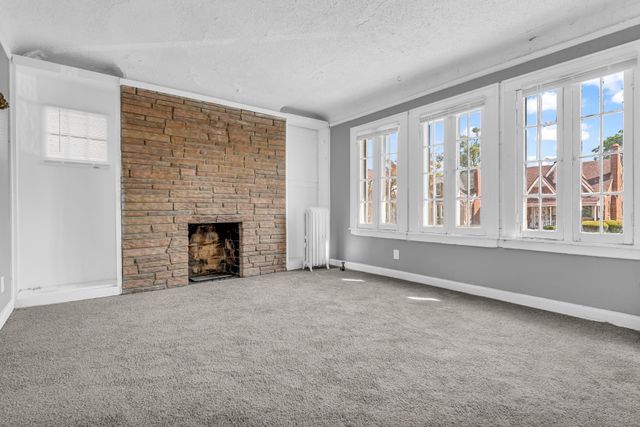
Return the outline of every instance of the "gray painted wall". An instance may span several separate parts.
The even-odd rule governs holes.
[[[0,276],[5,276],[5,289],[4,293],[0,293],[0,312],[4,309],[11,299],[11,241],[10,212],[11,208],[10,197],[9,151],[9,109],[0,111]],[[0,44],[0,92],[2,92],[7,100],[9,100],[9,88],[10,84],[9,77],[9,60]]]
[[[399,270],[515,292],[622,312],[640,316],[640,261],[568,255],[497,248],[483,248],[353,236],[349,232],[349,134],[352,127],[504,80],[632,41],[640,39],[640,25],[497,72],[416,99],[331,128],[331,254],[333,258]],[[400,260],[393,261],[392,249],[400,249]]]

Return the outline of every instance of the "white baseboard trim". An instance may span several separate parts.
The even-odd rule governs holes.
[[[21,308],[61,303],[89,299],[111,296],[120,295],[121,291],[120,287],[116,284],[104,284],[84,287],[68,286],[57,288],[56,287],[37,290],[19,291],[16,299],[15,308]]]
[[[0,313],[0,329],[3,329],[2,328],[8,319],[11,313],[13,312],[14,308],[14,302],[15,301],[11,300]]]
[[[415,282],[441,288],[502,301],[589,320],[609,323],[618,326],[640,331],[640,316],[587,306],[501,290],[418,274],[364,264],[345,261],[345,267],[348,269]],[[340,266],[342,261],[331,258],[331,265]]]

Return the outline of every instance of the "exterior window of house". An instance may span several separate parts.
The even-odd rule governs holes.
[[[423,227],[442,227],[444,223],[444,132],[445,124],[444,119],[422,122],[423,148],[423,157],[424,161],[423,170]]]
[[[465,112],[457,114],[456,151],[457,164],[456,177],[457,186],[456,205],[457,216],[455,224],[459,227],[480,227],[481,201],[481,170],[480,166],[481,150],[481,142],[482,114],[481,109]]]
[[[531,94],[523,98],[524,116],[522,138],[524,158],[523,162],[523,226],[524,230],[537,231],[552,233],[558,229],[557,207],[559,166],[558,143],[558,89],[554,89]]]
[[[580,179],[579,183],[580,193],[580,214],[581,218],[580,229],[582,233],[601,234],[622,234],[624,229],[623,207],[624,203],[623,184],[624,179],[623,162],[624,138],[624,73],[620,72],[589,80],[580,83]]]
[[[46,106],[45,111],[45,122],[46,132],[45,157],[50,160],[86,163],[107,163],[107,116],[103,115],[51,106]]]

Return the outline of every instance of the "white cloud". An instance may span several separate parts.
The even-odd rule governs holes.
[[[617,103],[623,103],[624,87],[624,73],[620,72],[621,73],[617,73],[605,76],[602,78],[603,90],[605,96],[611,96],[612,102]],[[594,86],[599,87],[600,79],[595,79],[583,82],[582,83],[583,86]]]
[[[535,97],[527,97],[526,104],[527,113],[533,113],[537,112],[537,98]]]
[[[555,110],[557,107],[557,93],[554,91],[548,91],[542,94],[542,109],[543,111],[550,110]]]
[[[612,101],[616,103],[622,103],[623,99],[624,79],[622,71],[621,73],[618,73],[606,76],[603,79],[603,89],[606,94],[612,95]]]
[[[590,127],[588,124],[583,122],[581,125],[581,139],[583,140],[587,140],[590,138],[590,134],[588,131]]]
[[[551,126],[548,126],[542,127],[541,134],[541,140],[551,141],[556,140],[557,136],[557,132],[556,127],[555,125]]]
[[[541,95],[542,101],[542,111],[557,110],[557,93],[554,91],[546,91]],[[537,113],[537,99],[534,95],[526,98],[526,107],[528,113]]]
[[[620,90],[613,95],[612,100],[615,103],[623,103],[624,97],[623,92],[624,94],[623,90]]]
[[[582,85],[585,86],[595,86],[599,87],[600,80],[598,79],[592,79],[594,80],[590,80],[582,82]]]
[[[617,73],[603,77],[603,87],[605,91],[616,93],[623,90],[624,84],[624,80],[623,73]]]

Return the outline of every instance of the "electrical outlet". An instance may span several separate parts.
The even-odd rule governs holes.
[[[4,277],[5,276],[1,276],[0,279],[0,293],[4,293],[5,288]]]
[[[399,260],[399,251],[398,249],[394,249],[393,252],[393,259],[395,260]]]

